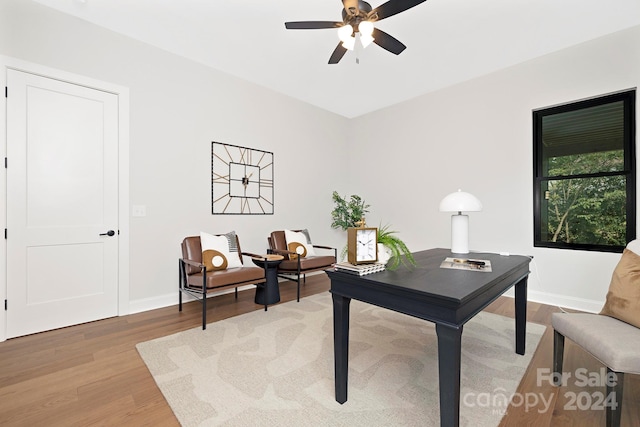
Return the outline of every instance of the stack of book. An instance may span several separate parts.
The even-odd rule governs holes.
[[[385,270],[385,264],[381,263],[376,263],[355,265],[347,262],[335,263],[334,266],[335,270],[338,271],[361,276],[378,272]]]
[[[491,272],[492,270],[491,264],[490,260],[459,258],[448,257],[441,263],[440,268],[457,269],[475,271]]]

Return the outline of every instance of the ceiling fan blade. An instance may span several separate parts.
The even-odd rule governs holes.
[[[342,43],[339,43],[336,47],[331,56],[328,63],[331,64],[337,64],[342,58],[345,54],[347,50],[347,49],[342,46]]]
[[[372,35],[374,38],[374,43],[386,50],[398,56],[402,51],[406,49],[406,46],[398,40],[392,36],[376,28],[375,27]]]
[[[286,29],[325,29],[336,28],[343,25],[343,22],[325,21],[299,21],[295,22],[285,22]]]
[[[389,17],[407,10],[422,3],[427,0],[390,0],[385,3],[379,6],[370,12],[369,16],[373,16],[377,14],[377,19],[378,21]]]

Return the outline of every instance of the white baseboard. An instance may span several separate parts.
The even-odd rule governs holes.
[[[604,303],[603,301],[598,301],[590,300],[543,292],[528,290],[527,295],[529,301],[545,304],[562,308],[567,308],[592,313],[599,313],[601,310]],[[514,298],[514,292],[512,288],[503,295]]]
[[[592,313],[599,313],[604,305],[604,301],[598,301],[560,295],[534,291],[528,291],[528,299],[535,302],[566,308]]]
[[[587,312],[594,313],[598,313],[602,308],[604,302],[571,297],[543,292],[528,290],[527,295],[529,301]],[[131,301],[129,307],[129,313],[132,314],[179,304],[177,292],[173,292],[170,294]],[[210,296],[224,294],[234,292],[234,289],[228,289]],[[503,295],[512,298],[515,296],[512,288]],[[195,299],[186,294],[183,294],[183,301],[190,301]],[[255,288],[251,285],[238,288],[240,290]]]
[[[141,299],[130,301],[129,306],[129,314],[139,313],[142,312],[167,307],[179,304],[177,291],[172,293],[154,297]],[[208,295],[213,298],[216,295],[220,295],[234,292],[233,288],[224,290],[217,293],[212,293]],[[196,299],[185,293],[183,293],[183,302],[188,302]],[[246,289],[255,288],[251,284],[243,287],[239,287],[238,290],[241,291]]]
[[[179,304],[177,291],[172,293],[154,297],[129,301],[129,314],[133,314],[166,307]],[[214,293],[209,294],[210,297],[224,294],[234,292],[233,288]],[[196,299],[185,293],[183,293],[183,302],[188,302]],[[247,285],[242,287],[238,287],[239,291],[250,289],[255,289],[255,286],[251,285]],[[323,270],[316,272],[306,273],[310,276],[317,274],[324,274]],[[279,278],[279,282],[288,281],[285,279]]]
[[[130,301],[129,306],[129,314],[133,314],[178,304],[178,297],[176,292],[171,292],[173,293],[154,297],[135,300]]]

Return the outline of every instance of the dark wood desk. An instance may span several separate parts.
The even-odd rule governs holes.
[[[464,324],[507,290],[515,285],[515,346],[517,354],[525,354],[527,287],[530,257],[521,256],[505,256],[489,253],[472,253],[465,257],[491,260],[492,272],[486,272],[445,269],[438,267],[446,257],[453,256],[449,249],[432,249],[414,253],[418,266],[412,269],[402,266],[395,271],[385,271],[363,276],[358,276],[336,271],[326,271],[331,280],[331,290],[333,301],[334,327],[335,386],[336,400],[341,404],[347,401],[349,329],[349,305],[352,298],[426,320],[435,323],[438,345],[440,405],[441,427],[459,426],[460,392],[461,338]]]

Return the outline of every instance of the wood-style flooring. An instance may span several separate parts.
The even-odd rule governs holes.
[[[191,301],[180,313],[175,306],[90,323],[8,340],[0,344],[0,426],[177,426],[177,421],[135,348],[137,343],[199,326],[201,322],[201,304]],[[557,388],[540,379],[539,373],[550,372],[552,365],[552,329],[548,327],[517,392],[520,401],[534,403],[534,395],[552,403],[546,412],[541,403],[533,408],[524,404],[509,407],[500,426],[605,426],[604,410],[572,410],[571,397],[576,396],[576,406],[587,407],[595,404],[599,394],[604,394],[604,386],[576,387],[571,380],[567,387]],[[237,301],[231,293],[209,299],[208,323],[264,308],[253,301],[255,290],[240,291]],[[640,426],[640,376],[627,375],[624,388],[622,427]],[[589,372],[599,372],[601,365],[567,339],[564,370],[569,373],[583,367]],[[559,312],[560,308],[529,302],[527,321],[549,325],[552,312]],[[308,277],[301,291],[302,297],[329,290],[329,280],[324,273]],[[488,307],[487,311],[513,317],[513,299],[502,297]],[[282,302],[295,300],[296,288],[294,282],[284,282],[280,284]]]

